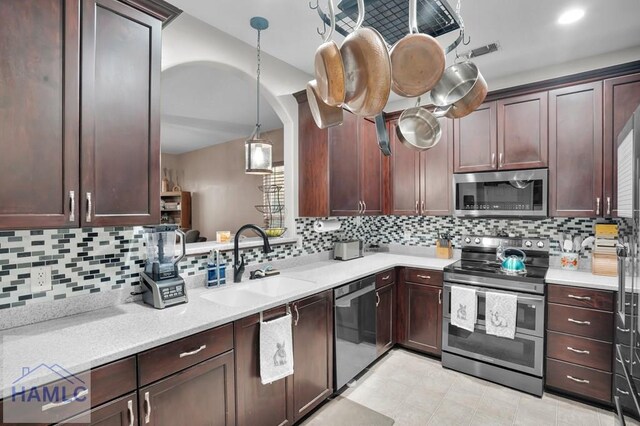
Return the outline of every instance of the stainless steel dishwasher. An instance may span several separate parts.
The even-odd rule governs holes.
[[[361,372],[377,358],[376,345],[376,309],[375,276],[370,276],[343,286],[334,290],[335,328],[335,389],[339,390]]]

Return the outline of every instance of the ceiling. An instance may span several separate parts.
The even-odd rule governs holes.
[[[241,138],[248,138],[254,130],[256,119],[256,82],[241,74],[228,69],[215,68],[205,64],[189,64],[166,69],[162,74],[162,101],[161,148],[163,153],[177,154],[191,151]],[[283,124],[265,99],[261,97],[260,108],[261,131],[266,131],[281,128]]]
[[[636,0],[547,0],[543,1],[521,0],[462,0],[462,14],[471,43],[464,50],[481,46],[496,41],[500,41],[501,51],[476,59],[490,87],[492,82],[508,76],[604,54],[640,45],[640,2]],[[321,23],[316,11],[309,9],[308,0],[219,0],[213,1],[191,0],[171,0],[186,12],[251,45],[255,44],[255,31],[249,25],[249,19],[256,15],[265,16],[270,22],[270,28],[263,32],[263,50],[279,59],[310,74],[313,70],[314,51],[321,42],[315,28]],[[577,6],[585,9],[586,16],[577,23],[565,26],[556,23],[559,14],[568,8]],[[443,45],[448,44],[451,34],[438,38]],[[339,35],[335,35],[336,42],[344,39]],[[448,0],[453,7],[454,0]]]

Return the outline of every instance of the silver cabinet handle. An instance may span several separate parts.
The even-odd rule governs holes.
[[[616,391],[621,394],[625,395],[629,395],[630,393],[626,391],[620,389],[616,387]]]
[[[297,304],[294,304],[294,310],[296,314],[296,318],[294,322],[294,326],[297,326],[299,321],[299,313],[298,309]]]
[[[569,375],[566,376],[566,377],[571,380],[580,383],[585,384],[589,384],[590,382],[589,380],[583,379],[575,378]]]
[[[361,214],[362,210],[362,208],[361,201],[358,201],[358,214]]]
[[[419,214],[419,201],[416,201],[415,209],[415,213],[418,214]]]
[[[600,197],[597,197],[596,200],[596,208],[595,212],[597,216],[598,215],[600,214]]]
[[[388,275],[383,277],[382,276],[382,280],[385,281],[389,279],[390,279],[390,275]]]
[[[499,167],[503,167],[504,163],[504,154],[501,152],[499,155]]]
[[[376,302],[376,307],[378,307],[380,303],[380,297],[378,292],[376,292],[377,301]]]
[[[568,318],[568,321],[576,324],[583,325],[589,325],[592,323],[589,321],[583,321],[575,320],[571,318]]]
[[[419,275],[421,274],[417,275],[418,278],[425,279],[431,279],[431,276],[425,275]]]
[[[185,357],[194,355],[200,352],[205,349],[206,349],[206,345],[202,344],[199,348],[192,351],[184,352],[179,355],[180,358],[184,358]]]
[[[87,207],[86,222],[91,222],[92,218],[92,196],[91,192],[87,192],[86,195],[87,203]]]
[[[366,202],[364,201],[362,201],[363,205],[363,214],[366,214],[367,208]]]
[[[70,192],[69,190],[70,206],[69,222],[74,222],[75,220],[75,191],[71,190]]]
[[[425,212],[425,202],[423,201],[421,201],[421,214],[424,214]]]
[[[440,288],[439,293],[439,303],[441,306],[442,302],[442,291]]]
[[[570,294],[566,297],[572,298],[578,300],[591,300],[591,297],[589,296],[578,296]]]
[[[149,393],[150,392],[145,392],[144,396],[144,400],[145,420],[145,424],[147,424],[150,422],[151,408]]]
[[[611,215],[611,197],[607,197],[607,215]]]
[[[619,332],[623,332],[625,333],[630,331],[630,329],[629,328],[623,329],[617,326],[616,325],[617,330],[621,331]]]
[[[71,398],[58,402],[54,402],[43,405],[41,409],[43,412],[52,409],[67,405],[68,404],[73,402],[89,394],[89,390],[85,388],[85,389],[78,393],[74,396]]]
[[[133,401],[128,399],[127,406],[129,418],[129,426],[133,426],[135,421],[135,416],[133,410]]]
[[[496,154],[494,153],[492,153],[491,156],[491,161],[492,167],[496,167],[496,161],[495,163],[496,158]]]
[[[567,350],[580,354],[590,354],[590,351],[588,350],[583,350],[575,349],[571,347],[567,347]]]

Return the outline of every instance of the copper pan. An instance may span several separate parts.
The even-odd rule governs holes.
[[[409,0],[409,34],[397,42],[391,50],[390,55],[392,67],[392,90],[400,96],[409,97],[417,97],[431,90],[441,78],[445,69],[446,60],[444,51],[436,39],[426,34],[419,33],[417,22],[417,0]]]
[[[359,15],[354,31],[347,36],[340,49],[345,71],[345,105],[358,116],[371,117],[378,115],[383,109],[389,99],[391,84],[391,63],[387,46],[382,36],[374,28],[361,28],[365,14],[364,0],[358,0]]]
[[[328,105],[333,106],[341,106],[345,98],[345,73],[339,46],[331,39],[335,28],[335,13],[333,0],[328,0],[329,15],[331,23],[329,29],[323,37],[323,43],[317,50],[315,56],[315,74],[318,93],[323,101]]]
[[[318,92],[316,80],[313,80],[307,83],[306,91],[309,105],[312,115],[317,126],[322,129],[342,124],[343,120],[343,109],[340,107],[331,106],[324,103]]]

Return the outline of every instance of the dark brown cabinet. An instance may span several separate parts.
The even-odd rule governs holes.
[[[378,356],[382,355],[394,346],[395,342],[394,335],[394,329],[395,321],[394,321],[396,306],[396,287],[395,282],[384,286],[376,290],[376,347]]]
[[[453,120],[442,118],[440,120],[442,135],[440,142],[434,147],[424,152],[420,152],[407,147],[400,142],[396,134],[396,120],[389,124],[390,139],[392,146],[392,156],[387,160],[388,164],[390,213],[397,215],[448,215],[451,211],[453,160]]]
[[[601,215],[606,206],[604,206],[602,190],[603,173],[602,92],[602,82],[595,82],[549,91],[549,216],[592,217]]]
[[[139,402],[140,424],[151,425],[173,425],[184,424],[186,417],[192,425],[235,425],[235,398],[234,355],[232,350],[223,354],[205,361],[141,389],[138,392]]]
[[[463,118],[454,120],[454,169],[456,173],[492,170],[497,169],[497,127],[496,122],[497,106],[496,102],[488,102],[481,105],[469,115]]]
[[[367,120],[345,111],[343,124],[329,129],[328,133],[329,143],[329,177],[330,187],[329,194],[330,216],[344,216],[362,214],[382,214],[382,155],[377,145],[375,124]]]
[[[80,424],[96,426],[128,426],[138,424],[137,392],[127,395],[93,409],[88,412],[72,418],[65,421],[59,424]]]
[[[0,92],[0,182],[0,228],[65,227],[78,226],[80,222],[78,213],[79,197],[78,167],[79,145],[79,38],[80,5],[78,0],[26,0],[0,2],[0,14],[2,21],[0,28]]]
[[[296,422],[316,407],[333,392],[333,291],[328,291],[294,302],[292,306],[294,323],[293,330],[294,362],[293,393],[294,422]]]
[[[260,378],[259,341],[260,318],[258,314],[239,320],[234,323],[234,330],[236,366],[236,393],[237,425],[258,426],[285,425],[293,423],[293,377],[288,377],[263,386]],[[264,321],[275,319],[286,314],[285,306],[271,310],[264,313]],[[299,366],[295,365],[296,371]]]
[[[603,186],[603,198],[604,202],[603,215],[607,217],[612,216],[617,216],[617,175],[616,171],[617,157],[617,138],[620,132],[633,113],[640,105],[640,73],[604,80],[604,137],[603,141],[604,147],[603,161],[604,165]]]
[[[405,268],[398,289],[398,342],[404,346],[427,353],[435,355],[441,355],[442,323],[442,272]]]

